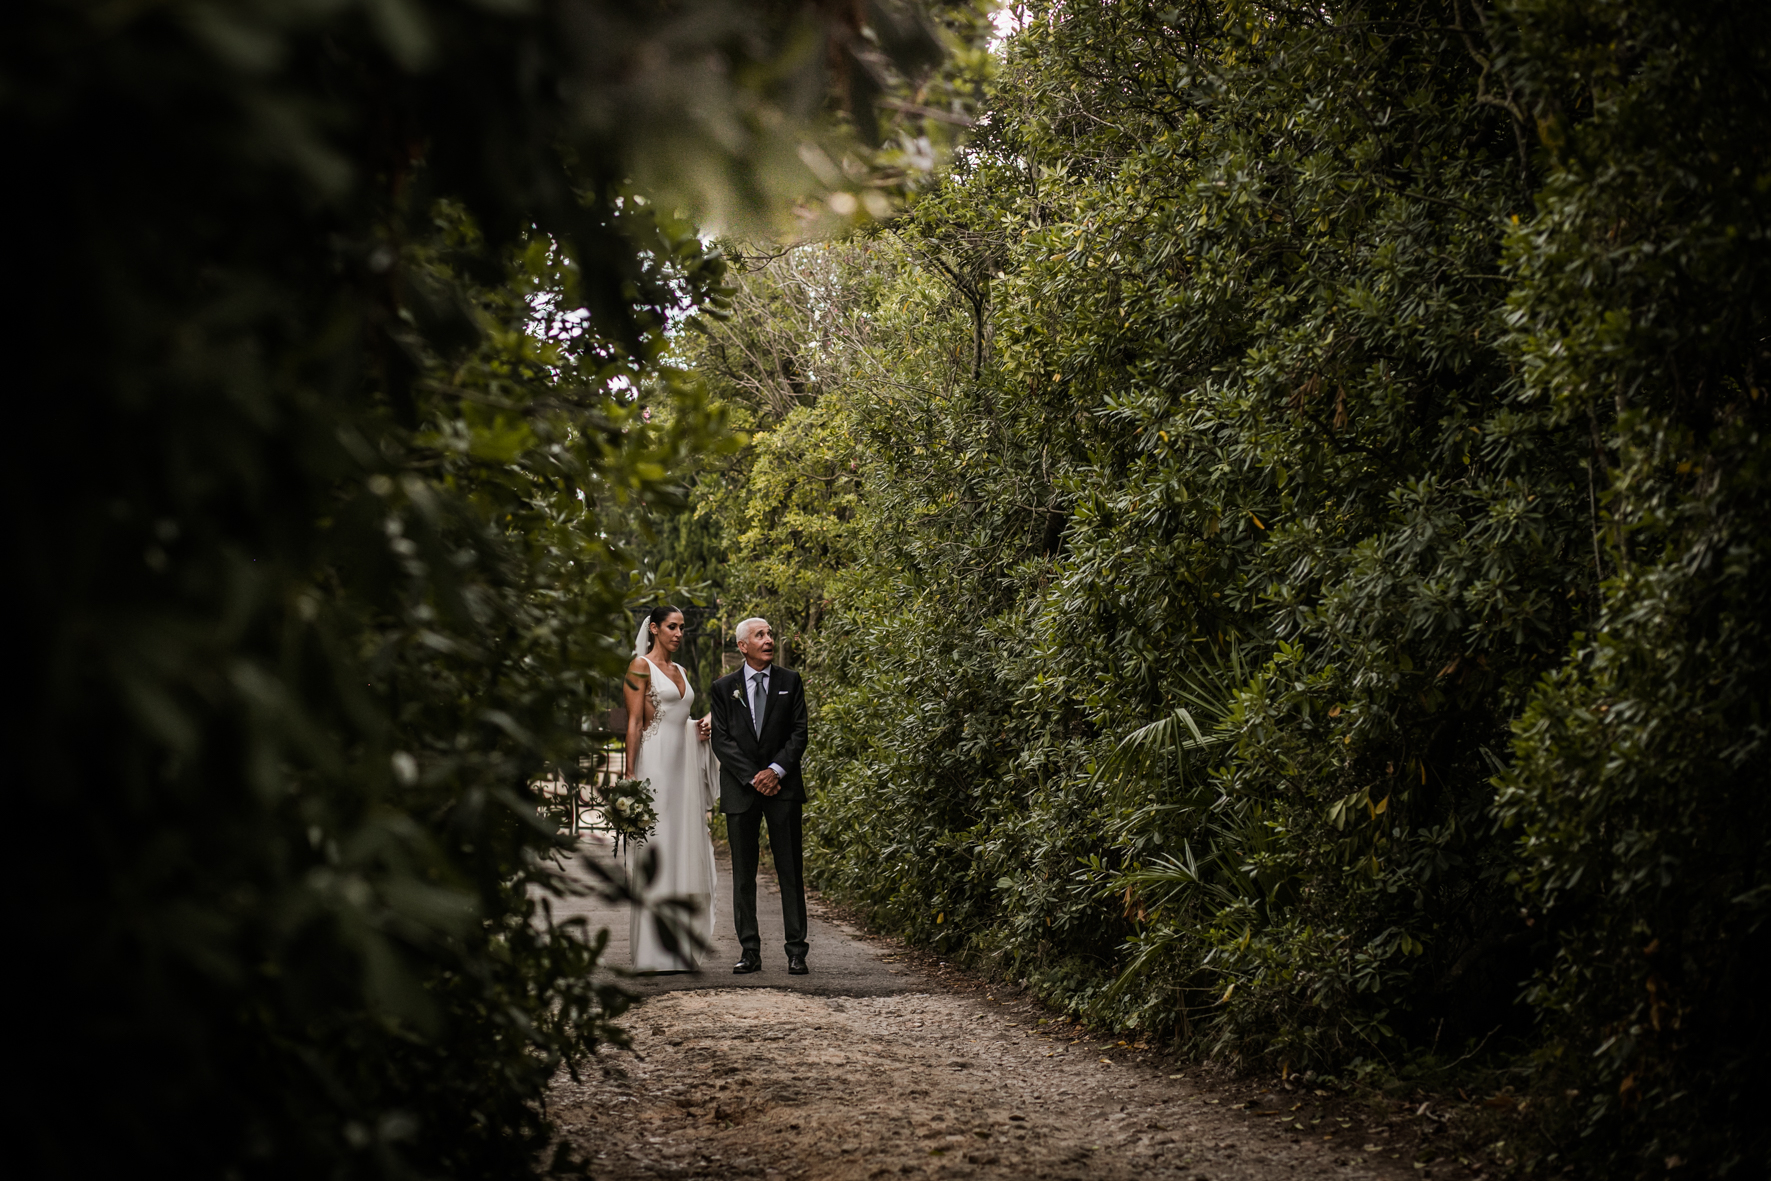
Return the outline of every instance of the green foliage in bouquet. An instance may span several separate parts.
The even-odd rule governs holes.
[[[602,827],[615,836],[617,842],[645,843],[656,829],[658,818],[649,779],[619,778],[599,787],[597,793],[601,806]]]

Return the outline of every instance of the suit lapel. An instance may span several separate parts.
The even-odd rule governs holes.
[[[771,664],[768,685],[768,692],[765,698],[765,705],[763,727],[766,728],[770,719],[774,713],[774,702],[776,698],[786,692],[790,687],[787,671]]]

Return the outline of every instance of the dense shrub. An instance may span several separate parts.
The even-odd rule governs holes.
[[[1759,1061],[1771,1039],[1762,993],[1771,964],[1771,805],[1765,708],[1771,699],[1771,568],[1771,404],[1762,387],[1771,368],[1771,13],[1751,4],[1520,4],[1510,36],[1510,67],[1525,102],[1543,123],[1547,175],[1536,216],[1511,234],[1510,340],[1533,403],[1594,431],[1615,463],[1605,487],[1603,607],[1558,673],[1540,686],[1516,724],[1516,763],[1504,774],[1500,814],[1523,838],[1525,899],[1554,938],[1555,962],[1531,987],[1549,1038],[1540,1053],[1548,1075],[1570,1095],[1583,1150],[1621,1171],[1661,1171],[1675,1158],[1705,1175],[1763,1175],[1771,1166],[1771,1140],[1759,1115],[1770,1098]]]
[[[759,441],[739,508],[776,602],[809,614],[804,593],[784,598],[778,568],[836,569],[838,618],[819,629],[829,788],[820,809],[826,873],[857,891],[888,863],[893,918],[917,934],[1075,983],[1066,1000],[1134,1024],[1189,1028],[1202,1017],[1239,1049],[1318,1063],[1452,1021],[1455,1039],[1509,1001],[1512,987],[1466,970],[1523,931],[1506,899],[1506,856],[1485,841],[1492,763],[1520,694],[1571,633],[1593,581],[1583,503],[1585,433],[1520,407],[1500,341],[1499,226],[1528,202],[1507,117],[1473,97],[1479,66],[1453,29],[1423,37],[1400,16],[1365,7],[1338,25],[1203,5],[1176,16],[1117,8],[1034,22],[1016,41],[989,134],[907,221],[852,255],[837,303],[857,304],[850,346],[890,360],[876,377],[817,352],[806,368],[852,372]],[[862,526],[841,533],[862,561],[807,554],[792,498],[816,488],[826,522],[856,513],[811,479],[807,448],[866,479]],[[1128,733],[1187,705],[1205,745],[1177,781],[1173,757],[1102,764]],[[1105,992],[1129,963],[1142,982]],[[895,260],[889,284],[875,278],[881,253]]]
[[[603,526],[634,502],[681,503],[676,477],[721,425],[661,354],[671,317],[718,304],[722,265],[673,203],[739,216],[820,188],[802,159],[855,147],[843,184],[893,183],[873,168],[917,147],[920,116],[869,118],[895,67],[928,60],[937,40],[907,11],[766,5],[422,2],[109,4],[22,0],[0,15],[0,95],[16,224],[8,274],[19,295],[4,323],[16,452],[5,473],[21,696],[8,718],[21,1014],[44,1020],[16,1060],[27,1174],[84,1177],[118,1169],[196,1177],[522,1176],[551,1136],[540,1101],[549,1077],[611,1035],[621,996],[589,981],[601,944],[541,914],[561,843],[531,784],[581,770],[602,681],[621,665],[629,563]],[[850,128],[891,133],[873,157],[821,114],[829,97],[848,108]],[[645,426],[638,390],[673,396],[674,414]]]
[[[1350,4],[1304,10],[1256,3],[1039,7],[1009,41],[988,114],[955,169],[875,233],[748,263],[732,323],[711,328],[692,358],[759,432],[737,465],[707,472],[696,498],[725,531],[732,593],[783,623],[811,665],[820,794],[812,810],[818,879],[917,940],[1030,980],[1055,1002],[1126,1028],[1174,1035],[1242,1062],[1415,1071],[1484,1045],[1503,1062],[1532,1047],[1552,1127],[1573,1088],[1591,1137],[1551,1146],[1596,1168],[1764,1167],[1747,1061],[1766,1046],[1751,984],[1762,966],[1764,808],[1757,776],[1764,688],[1759,562],[1765,29],[1730,6],[1522,3],[1503,6]]]

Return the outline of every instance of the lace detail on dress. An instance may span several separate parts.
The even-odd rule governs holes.
[[[645,695],[653,716],[650,722],[643,730],[641,736],[642,741],[653,738],[657,735],[662,720],[663,706],[657,693],[655,681],[658,670],[654,667],[653,674],[647,678]]]

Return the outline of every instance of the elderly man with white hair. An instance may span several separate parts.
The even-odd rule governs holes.
[[[765,818],[782,901],[788,973],[807,974],[807,915],[802,872],[802,806],[806,797],[799,765],[807,744],[807,708],[801,678],[793,670],[772,667],[777,643],[767,620],[750,617],[736,627],[736,643],[745,660],[743,667],[713,683],[711,697],[712,745],[720,764],[720,807],[726,816],[732,854],[734,918],[743,955],[733,971],[741,975],[762,969],[755,887],[762,827]]]

